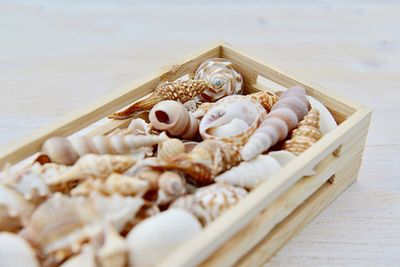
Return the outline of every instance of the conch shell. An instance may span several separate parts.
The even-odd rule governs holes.
[[[26,267],[38,267],[40,266],[35,254],[35,252],[28,242],[18,235],[12,233],[2,232],[0,234],[0,266],[5,267],[21,266]]]
[[[192,99],[200,93],[209,88],[209,82],[205,80],[183,80],[185,81],[165,82],[158,85],[152,94],[148,97],[133,104],[121,111],[115,113],[109,116],[110,119],[126,119],[133,116],[135,113],[149,110],[155,105],[160,102],[164,100],[174,100],[179,102],[184,103]]]
[[[185,152],[185,146],[183,142],[179,139],[173,138],[171,138],[163,142],[158,145],[157,157],[158,157],[162,159],[167,159],[171,157]]]
[[[239,186],[250,190],[255,188],[259,184],[267,179],[283,167],[283,165],[287,163],[295,157],[294,155],[286,151],[280,151],[278,152],[271,152],[267,155],[260,155],[256,158],[250,161],[241,163],[237,166],[221,174],[215,178],[215,181],[221,183],[225,183],[236,186]],[[278,156],[277,159],[274,154]]]
[[[294,129],[292,133],[291,139],[286,141],[283,146],[283,150],[284,149],[292,153],[297,156],[302,153],[319,140],[323,136],[319,128],[319,122],[320,118],[319,115],[319,111],[315,109],[311,109],[304,118],[299,124],[298,128]]]
[[[128,248],[130,266],[153,266],[159,262],[179,245],[197,234],[201,231],[201,225],[195,217],[187,211],[179,209],[168,209],[168,210],[146,219],[140,223],[130,231],[126,239]]]
[[[85,136],[68,139],[64,137],[54,137],[50,138],[43,144],[42,149],[43,153],[50,157],[52,162],[66,165],[70,165],[74,163],[82,156],[89,154],[127,154],[132,151],[144,147],[151,147],[167,139],[165,135],[156,136],[158,135],[120,135],[116,134],[111,136],[104,136],[100,135],[92,137],[85,137]]]
[[[185,177],[181,174],[177,172],[170,171],[166,171],[159,177],[158,184],[158,190],[157,205],[164,205],[168,204],[177,198],[187,193],[188,188],[186,182]]]
[[[337,127],[337,124],[334,117],[332,115],[330,111],[320,102],[313,97],[309,96],[307,96],[307,100],[308,100],[310,104],[312,109],[315,109],[319,111],[320,117],[320,130],[323,135],[324,135],[331,131]]]
[[[192,213],[204,225],[208,224],[219,216],[228,209],[236,204],[247,195],[247,191],[245,189],[226,184],[215,183],[211,185],[199,188],[193,195],[184,196],[178,199],[171,204],[171,208],[179,208],[184,209]]]
[[[228,96],[218,101],[204,116],[200,123],[199,132],[204,139],[212,139],[217,140],[234,145],[243,145],[258,127],[267,114],[264,108],[257,102],[245,96]]]
[[[200,93],[197,98],[203,102],[214,102],[226,96],[242,94],[243,92],[243,80],[241,74],[233,68],[233,64],[229,61],[221,58],[213,58],[207,60],[200,65],[196,71],[194,78],[199,79],[207,80],[210,84],[209,88]]]
[[[96,192],[105,195],[119,194],[126,196],[136,196],[140,197],[144,195],[149,189],[150,185],[149,181],[126,175],[115,173],[113,173],[104,180],[98,179],[88,179],[81,183],[77,186],[71,190],[70,194],[74,196],[87,196],[91,194],[89,193]]]
[[[293,87],[282,93],[280,98],[277,103],[273,106],[272,110],[243,147],[240,153],[243,160],[248,161],[255,158],[264,151],[266,151],[278,142],[285,139],[290,131],[294,129],[300,120],[302,120],[308,111],[309,105],[308,101],[306,99],[305,90],[300,87]]]
[[[129,156],[109,155],[103,155],[87,154],[79,159],[74,165],[60,175],[48,180],[47,182],[48,186],[57,187],[61,185],[65,185],[76,182],[83,179],[87,179],[91,178],[96,179],[103,179],[107,177],[114,172],[122,173],[129,169],[136,162],[133,158]]]
[[[35,207],[33,204],[24,199],[23,195],[16,191],[0,183],[0,231],[15,231],[19,230],[22,226],[23,222],[28,220],[33,211]]]
[[[165,100],[167,101],[162,101],[155,105],[150,111],[149,115],[149,119],[151,123],[155,129],[168,131],[168,133],[174,136],[180,136],[186,139],[190,139],[194,137],[198,131],[199,124],[197,119],[188,111],[186,109],[182,103],[175,101],[169,100]]]

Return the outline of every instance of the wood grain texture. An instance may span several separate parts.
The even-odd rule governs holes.
[[[166,6],[154,0],[145,5],[132,1],[96,2],[87,0],[79,2],[61,1],[27,1],[19,2],[4,0],[0,2],[0,144],[7,144],[13,139],[29,135],[32,130],[42,126],[79,107],[85,106],[105,94],[149,73],[209,42],[224,39],[266,60],[374,109],[373,117],[364,158],[358,181],[352,186],[269,261],[268,266],[323,266],[342,265],[361,266],[376,265],[397,266],[400,259],[400,168],[398,162],[400,147],[400,117],[399,73],[400,65],[400,37],[398,30],[400,23],[400,4],[394,1],[311,1],[305,4],[300,1],[284,1],[278,4],[253,0],[244,4],[238,1],[226,2],[202,1],[202,5],[176,1]]]

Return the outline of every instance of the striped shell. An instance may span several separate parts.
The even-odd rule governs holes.
[[[283,148],[284,149],[298,156],[319,140],[323,136],[319,128],[320,124],[319,123],[320,119],[319,115],[319,111],[315,109],[311,109],[304,118],[299,124],[298,128],[293,130],[291,138],[284,143]]]
[[[209,81],[210,87],[199,94],[198,99],[203,102],[214,102],[226,96],[242,94],[243,92],[243,80],[241,74],[233,68],[232,64],[230,61],[220,58],[214,58],[207,60],[200,65],[197,70],[194,77],[196,79],[201,79]]]
[[[170,138],[163,142],[158,145],[157,157],[161,158],[162,159],[167,159],[171,157],[185,152],[185,146],[183,142],[179,139],[174,138]]]
[[[221,141],[235,145],[243,145],[254,132],[260,124],[267,114],[264,108],[257,102],[245,96],[228,96],[218,101],[204,116],[200,123],[199,129],[201,136],[205,139],[212,139]]]
[[[272,109],[273,105],[279,100],[278,96],[273,93],[268,91],[263,90],[261,91],[247,95],[247,97],[249,97],[251,98],[262,105],[268,112]]]

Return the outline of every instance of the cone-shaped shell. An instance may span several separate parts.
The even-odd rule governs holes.
[[[232,95],[243,94],[243,80],[241,74],[233,68],[233,64],[229,61],[221,58],[213,58],[208,60],[207,60],[200,65],[196,71],[194,78],[199,79],[207,80],[210,84],[209,88],[200,93],[198,97],[199,100],[205,102],[214,102],[226,96]]]
[[[155,105],[151,110],[149,114],[149,119],[154,128],[160,130],[164,130],[173,136],[180,136],[186,139],[190,139],[194,137],[198,131],[199,124],[197,119],[188,111],[186,109],[182,103],[176,101],[168,100],[167,101],[163,101]]]
[[[235,145],[243,145],[254,132],[260,124],[267,114],[264,108],[258,103],[252,99],[245,96],[228,96],[218,101],[204,116],[200,123],[199,129],[201,136],[205,139],[211,139],[218,140]]]
[[[163,212],[144,220],[131,230],[126,238],[127,242],[129,254],[129,260],[130,266],[152,266],[159,262],[179,245],[192,237],[201,231],[201,225],[193,215],[186,211],[179,209],[168,209],[167,211]]]
[[[288,151],[296,155],[300,155],[302,153],[319,140],[323,136],[319,128],[319,111],[315,109],[311,109],[308,113],[304,118],[299,124],[299,127],[293,130],[291,139],[285,142],[283,148]]]
[[[40,266],[36,257],[34,249],[30,245],[27,241],[18,235],[12,233],[2,232],[0,234],[0,266],[5,267],[13,267],[17,266],[30,267],[38,267]]]
[[[158,85],[154,91],[150,96],[131,105],[127,108],[121,111],[112,114],[109,118],[116,119],[125,119],[131,117],[138,112],[149,110],[153,107],[158,103],[164,100],[174,100],[179,102],[184,103],[192,99],[200,93],[209,88],[209,82],[205,80],[184,80],[186,81],[164,82]]]

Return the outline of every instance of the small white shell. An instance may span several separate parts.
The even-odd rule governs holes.
[[[40,266],[36,257],[35,252],[28,242],[24,239],[18,235],[6,232],[0,232],[0,267],[14,267],[18,266],[29,267],[38,267]]]
[[[322,133],[324,135],[331,131],[337,127],[337,124],[334,118],[327,108],[319,101],[314,98],[315,97],[307,96],[307,100],[308,100],[312,108],[312,109],[316,109],[319,111],[320,117],[320,130]]]
[[[179,209],[168,209],[168,210],[151,217],[143,221],[131,230],[127,237],[127,242],[129,254],[129,258],[130,266],[152,266],[161,260],[171,252],[179,245],[192,237],[201,231],[201,226],[197,219],[193,215],[186,211]]]
[[[96,249],[96,257],[99,267],[124,267],[127,262],[127,248],[126,244],[125,239],[118,234],[111,226],[107,225],[106,224],[104,232],[99,239],[102,241],[98,242],[93,242]]]
[[[144,120],[140,118],[136,118],[132,120],[127,128],[133,130],[130,132],[134,135],[150,135],[152,126]]]
[[[90,246],[85,246],[80,253],[71,257],[60,266],[61,267],[97,267],[95,256],[93,250]]]
[[[187,186],[185,178],[182,174],[177,172],[171,171],[165,171],[160,177],[158,183],[159,188],[158,191],[157,205],[164,205],[169,203],[175,199],[187,193]]]

